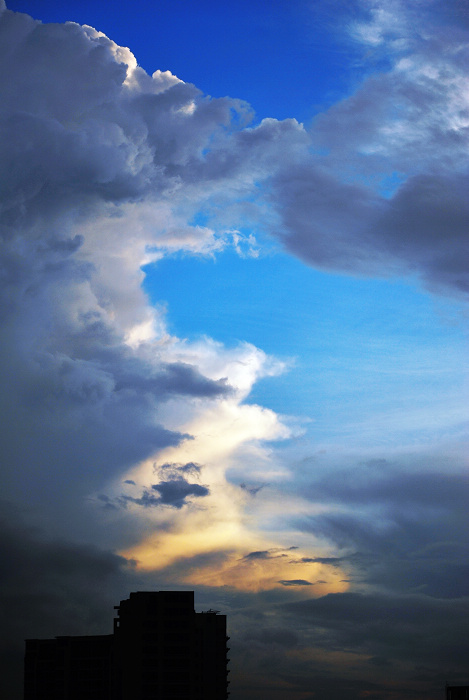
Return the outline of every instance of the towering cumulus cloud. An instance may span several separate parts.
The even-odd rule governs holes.
[[[398,463],[361,454],[334,460],[322,450],[310,472],[307,459],[289,466],[274,445],[301,434],[294,420],[249,400],[257,381],[281,374],[289,364],[244,341],[231,348],[207,335],[191,341],[173,334],[163,305],[151,304],[144,290],[145,266],[175,254],[214,257],[229,247],[240,256],[275,248],[321,270],[366,277],[417,279],[422,288],[450,298],[468,296],[468,152],[467,36],[459,3],[354,1],[353,18],[343,22],[344,40],[373,58],[374,74],[365,69],[356,89],[304,126],[294,119],[259,121],[241,99],[208,97],[168,71],[146,74],[130,51],[88,25],[43,23],[10,9],[0,0],[0,382],[2,489],[2,601],[8,611],[2,659],[9,668],[20,668],[23,637],[108,631],[102,614],[133,588],[196,586],[206,601],[216,597],[231,608],[241,672],[238,698],[310,698],[311,677],[327,697],[384,697],[389,675],[399,671],[405,690],[385,697],[411,697],[417,672],[436,682],[430,670],[446,640],[445,620],[455,625],[455,639],[442,654],[449,669],[460,674],[462,633],[456,623],[467,618],[467,547],[460,542],[467,528],[467,483],[456,448],[450,465],[438,452],[431,463]],[[7,696],[20,697],[14,679]],[[346,18],[347,11],[339,1],[331,4]],[[453,586],[438,568],[443,561]],[[381,636],[376,621],[388,628]]]
[[[160,403],[178,395],[211,400],[231,393],[225,376],[209,378],[201,374],[196,363],[176,360],[172,342],[165,330],[163,316],[149,307],[142,292],[140,267],[161,245],[200,250],[214,246],[213,232],[182,223],[176,211],[191,194],[184,190],[184,181],[195,179],[196,164],[209,139],[229,125],[231,110],[243,111],[236,102],[202,100],[197,90],[168,73],[149,76],[139,69],[132,54],[93,29],[72,24],[44,26],[25,15],[2,12],[2,138],[1,176],[4,187],[2,206],[2,373],[3,431],[8,450],[6,464],[14,479],[20,469],[32,501],[38,489],[54,498],[65,489],[80,495],[160,448],[179,442],[179,432],[163,429],[155,414]]]
[[[4,639],[7,664],[12,643],[19,660],[24,636],[88,630],[87,615],[80,615],[88,587],[77,585],[87,571],[116,583],[105,596],[108,608],[130,588],[128,563],[124,559],[93,548],[95,544],[114,549],[140,541],[142,529],[161,527],[171,533],[178,513],[183,518],[207,499],[219,516],[224,505],[215,500],[225,483],[223,455],[217,452],[217,430],[222,431],[240,419],[238,432],[225,451],[227,460],[240,444],[287,436],[288,431],[271,411],[241,405],[256,378],[281,371],[281,366],[247,343],[231,352],[208,340],[193,346],[168,334],[163,311],[150,307],[142,290],[142,265],[174,249],[202,254],[222,248],[225,240],[208,227],[189,224],[204,197],[209,200],[227,181],[227,196],[247,191],[252,180],[245,166],[237,167],[229,145],[250,118],[248,107],[233,99],[210,100],[171,74],[157,71],[151,77],[138,67],[134,56],[91,27],[71,23],[46,25],[2,7],[0,17],[1,169],[1,391],[2,494],[12,505],[5,506],[6,524],[2,563],[8,573],[3,586],[3,601],[13,616]],[[211,413],[219,415],[211,450],[198,452],[217,462],[217,472],[171,467],[154,474],[152,455],[193,441],[197,421],[208,424]],[[232,486],[237,498],[226,518],[228,532],[235,532],[246,495]],[[206,551],[201,539],[192,546],[187,536],[185,548],[172,552],[169,560]],[[67,608],[78,611],[69,618],[72,629],[47,624]],[[216,550],[225,548],[227,532],[217,538]],[[170,547],[162,547],[161,562],[167,561]],[[130,468],[140,473],[125,480]]]

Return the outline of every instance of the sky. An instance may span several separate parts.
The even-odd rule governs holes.
[[[0,77],[1,471],[0,588],[2,620],[0,694],[12,700],[21,700],[24,638],[110,633],[114,606],[135,590],[195,590],[196,610],[219,609],[229,618],[231,700],[438,700],[446,684],[469,684],[467,628],[469,624],[467,297],[469,289],[468,247],[469,7],[465,0],[251,0],[247,2],[32,0],[0,0]]]

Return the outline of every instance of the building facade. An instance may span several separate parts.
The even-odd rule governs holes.
[[[194,612],[194,592],[161,591],[132,593],[116,607],[117,614],[112,635],[81,637],[60,637],[50,640],[26,640],[24,700],[227,700],[228,690],[226,616],[210,611],[199,613]]]

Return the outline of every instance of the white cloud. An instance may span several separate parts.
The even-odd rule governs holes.
[[[43,25],[26,16],[6,11],[1,18],[1,65],[10,69],[1,73],[3,137],[0,171],[8,184],[1,209],[4,341],[2,345],[3,413],[2,435],[5,452],[6,495],[46,509],[50,520],[58,519],[71,536],[84,537],[93,523],[82,520],[82,506],[88,495],[123,477],[134,465],[152,463],[157,453],[175,461],[185,458],[185,450],[203,462],[209,489],[219,497],[228,486],[224,474],[240,445],[255,444],[261,451],[263,441],[287,437],[288,431],[272,411],[244,403],[257,379],[281,372],[284,366],[250,345],[229,349],[207,338],[193,345],[170,336],[165,325],[165,310],[150,307],[141,287],[143,279],[141,266],[174,250],[207,255],[232,244],[241,251],[241,240],[221,222],[217,228],[190,224],[201,203],[219,195],[222,200],[247,192],[255,176],[250,170],[254,160],[272,161],[271,143],[302,130],[296,123],[277,124],[273,119],[252,130],[240,131],[250,116],[247,107],[234,99],[205,100],[196,89],[167,72],[145,75],[128,49],[120,47],[96,30],[75,24]],[[165,448],[178,445],[178,451],[166,454]]]

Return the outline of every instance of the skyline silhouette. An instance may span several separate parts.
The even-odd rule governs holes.
[[[112,634],[87,636],[60,636],[53,639],[26,639],[24,682],[24,700],[170,700],[227,700],[229,693],[228,686],[226,616],[212,610],[196,613],[194,609],[194,593],[185,591],[132,592],[115,607],[117,613]]]

